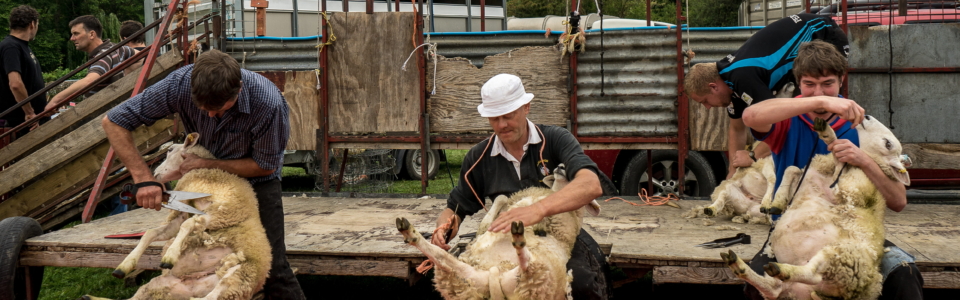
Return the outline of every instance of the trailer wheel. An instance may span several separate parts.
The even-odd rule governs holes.
[[[416,150],[406,151],[405,163],[404,167],[408,176],[414,180],[420,180],[422,171],[421,168],[425,157],[421,154],[421,150]],[[439,170],[440,160],[439,150],[429,150],[426,158],[428,175],[427,178],[430,179],[434,177]]]
[[[43,233],[39,223],[31,217],[20,217],[11,217],[0,221],[0,300],[17,300],[28,299],[28,293],[33,296],[29,299],[37,299],[39,294],[41,282],[43,278],[43,267],[19,267],[19,261],[20,251],[25,240]],[[31,287],[27,287],[27,279],[29,275]]]
[[[680,184],[684,186],[684,196],[709,197],[715,187],[714,184],[716,180],[709,163],[701,154],[694,151],[689,151],[685,164],[685,172],[682,182],[679,178],[677,150],[653,150],[652,156],[653,166],[653,191],[648,191],[648,195],[655,196],[665,196],[670,193],[676,193]],[[632,158],[625,169],[621,183],[621,194],[626,195],[637,195],[640,189],[647,187],[647,151],[641,151]]]

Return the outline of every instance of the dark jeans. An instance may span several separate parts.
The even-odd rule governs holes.
[[[878,299],[889,300],[901,299],[914,300],[918,300],[923,299],[923,280],[919,270],[913,262],[896,267],[884,280],[881,295]],[[777,261],[764,254],[765,245],[761,250],[749,263],[750,268],[759,274],[764,274],[763,266],[771,262]],[[744,288],[744,292],[747,299],[763,299],[758,290],[750,284],[746,284]],[[892,243],[885,240],[884,247],[896,246]]]
[[[572,270],[573,278],[571,285],[572,289],[573,299],[579,300],[590,299],[607,299],[610,293],[609,286],[607,281],[609,269],[607,262],[596,241],[585,231],[582,229],[571,252],[571,256],[566,268]]]
[[[265,299],[305,299],[304,294],[286,258],[286,250],[284,240],[284,216],[282,203],[281,186],[280,180],[276,179],[253,185],[257,197],[261,221],[264,228],[272,250],[272,263],[269,275],[264,286]]]

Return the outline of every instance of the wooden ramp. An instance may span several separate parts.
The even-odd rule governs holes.
[[[418,275],[413,270],[425,257],[411,246],[405,245],[395,227],[396,217],[407,217],[420,232],[432,232],[436,216],[445,206],[445,199],[334,198],[313,198],[293,197],[284,199],[287,251],[291,264],[299,274],[329,275],[383,276],[412,279]],[[715,225],[705,226],[702,219],[687,219],[679,216],[684,211],[708,201],[681,201],[684,210],[668,207],[636,207],[619,201],[602,203],[601,217],[587,217],[585,227],[608,253],[608,260],[612,265],[635,271],[652,271],[655,283],[742,284],[721,262],[719,253],[728,249],[700,249],[693,245],[742,232],[752,235],[753,244],[728,247],[745,258],[753,257],[767,236],[767,226],[732,223],[728,218],[714,218]],[[26,266],[57,266],[113,268],[136,246],[137,240],[103,239],[105,235],[140,232],[159,225],[168,213],[140,209],[29,239],[21,253],[20,264]],[[888,213],[887,220],[888,238],[916,257],[927,288],[960,289],[960,252],[955,250],[960,246],[960,206],[913,204],[900,213]],[[157,269],[163,242],[154,242],[139,263],[138,268]],[[475,232],[482,214],[467,218],[460,233]],[[721,226],[735,226],[740,230],[716,230]]]

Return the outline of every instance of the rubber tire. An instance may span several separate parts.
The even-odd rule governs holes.
[[[698,181],[698,194],[692,195],[684,192],[687,196],[704,197],[709,197],[715,187],[716,178],[708,161],[700,153],[693,151],[688,151],[688,156],[685,162],[685,168],[694,173]],[[622,195],[633,196],[638,194],[640,187],[640,180],[647,169],[647,151],[640,151],[630,161],[625,169],[622,177],[620,190]],[[677,150],[653,150],[652,159],[654,165],[662,161],[678,161]]]
[[[421,171],[420,166],[417,165],[416,160],[422,150],[406,150],[406,156],[404,160],[404,169],[409,177],[414,180],[421,180]],[[439,170],[439,159],[440,155],[438,150],[430,150],[426,160],[429,162],[428,169],[428,179],[432,179],[436,175]]]
[[[27,299],[25,272],[29,268],[32,286],[31,292],[33,300],[38,298],[43,276],[44,267],[19,267],[19,260],[20,252],[25,240],[42,234],[42,226],[32,218],[19,216],[3,219],[0,223],[0,300],[16,300]]]

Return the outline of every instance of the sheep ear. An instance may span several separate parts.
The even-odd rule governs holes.
[[[554,175],[549,175],[545,177],[542,180],[545,185],[551,188],[554,186],[556,179]]]
[[[894,176],[898,182],[902,183],[906,186],[910,186],[911,181],[909,175],[909,173],[905,170],[907,169],[901,169],[900,171],[894,170]]]
[[[187,135],[184,142],[184,149],[188,149],[194,146],[197,142],[199,138],[199,134],[195,132]]]
[[[584,210],[588,213],[593,216],[598,216],[600,212],[601,208],[599,204],[596,200],[592,200],[591,202],[584,206],[583,207]]]

